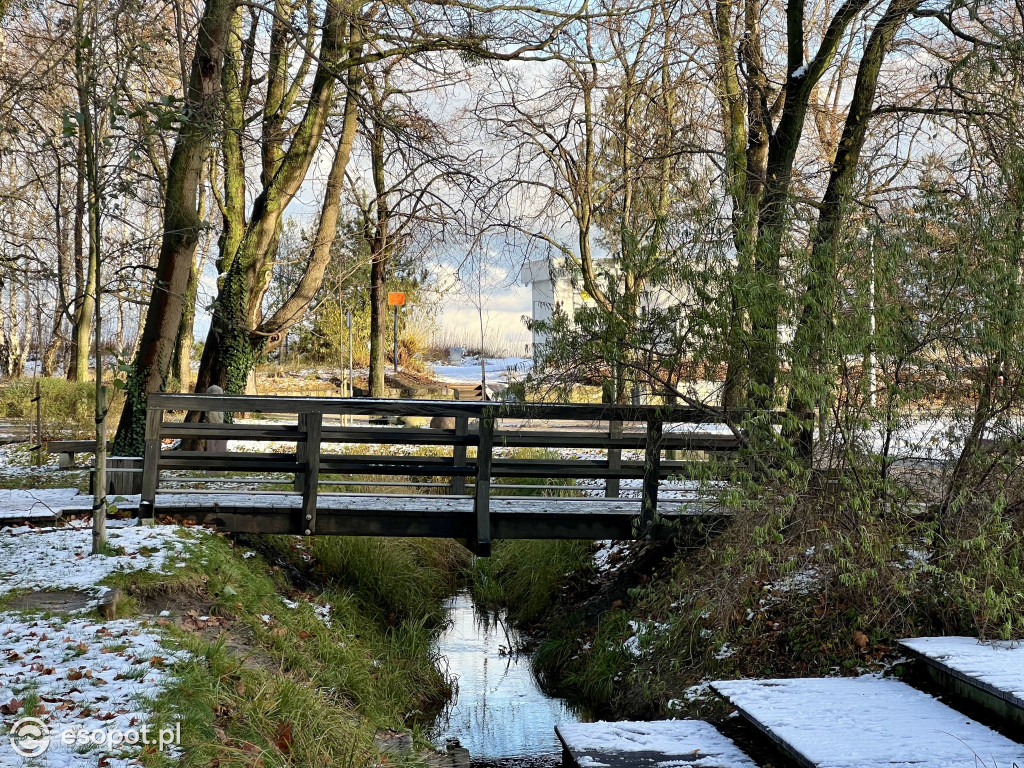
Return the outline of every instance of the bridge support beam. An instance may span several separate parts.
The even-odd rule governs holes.
[[[474,513],[476,524],[476,532],[473,550],[478,557],[490,557],[491,547],[490,490],[495,420],[492,409],[488,409],[481,414],[479,421],[479,443],[477,457],[477,473],[474,497]]]

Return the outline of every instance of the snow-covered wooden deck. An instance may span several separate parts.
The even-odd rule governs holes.
[[[920,661],[926,671],[942,685],[953,688],[960,694],[996,711],[1003,717],[1024,727],[1024,645],[1019,643],[997,642],[984,643],[969,637],[920,637],[901,641],[900,645]]]
[[[810,768],[888,768],[913,765],[917,768],[1008,768],[1024,765],[1024,746],[958,712],[929,695],[900,681],[867,676],[856,678],[741,680],[712,683],[712,687],[801,765]]]
[[[18,521],[30,519],[52,519],[60,516],[63,512],[70,511],[82,512],[92,510],[92,497],[78,494],[78,490],[74,488],[59,488],[57,489],[0,489],[0,521]]]
[[[705,768],[757,768],[755,764],[729,739],[723,735],[711,724],[695,720],[608,723],[604,722],[567,724],[556,727],[556,732],[563,746],[563,766],[570,768],[682,768],[689,765]]]

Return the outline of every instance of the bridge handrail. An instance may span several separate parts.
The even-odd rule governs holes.
[[[162,438],[167,435],[213,439],[248,437],[252,439],[295,441],[294,459],[279,455],[246,459],[244,454],[208,454],[205,458],[188,452],[166,460],[176,466],[218,470],[273,464],[295,472],[294,488],[302,497],[296,529],[307,534],[315,534],[322,442],[363,442],[369,429],[324,427],[323,415],[454,417],[455,429],[401,430],[408,444],[452,445],[453,455],[446,474],[451,476],[451,493],[464,494],[467,475],[474,478],[473,503],[476,522],[475,550],[482,553],[490,550],[490,480],[495,472],[509,476],[508,459],[493,464],[494,445],[537,445],[537,435],[545,433],[495,429],[499,419],[559,421],[608,421],[609,427],[601,436],[564,430],[551,434],[551,444],[565,446],[581,441],[609,448],[608,482],[625,475],[620,449],[633,447],[644,450],[640,512],[641,530],[648,530],[656,520],[662,450],[691,446],[697,450],[732,450],[739,444],[726,435],[713,436],[666,432],[666,425],[726,423],[724,414],[680,406],[446,401],[403,399],[292,397],[186,394],[154,394],[148,398],[140,517],[153,517],[161,463]],[[165,412],[183,410],[297,415],[297,425],[189,424],[163,421]],[[623,423],[642,422],[643,432],[623,431]],[[471,445],[478,447],[475,462],[467,463],[466,448]],[[477,429],[469,431],[469,419],[478,419]],[[323,459],[328,470],[337,464],[333,459]],[[381,437],[397,430],[379,429]]]
[[[568,404],[503,401],[448,401],[413,399],[341,398],[173,394],[150,394],[148,407],[174,411],[188,410],[257,413],[298,413],[316,412],[335,415],[422,416],[460,417],[477,418],[485,414],[500,418],[518,418],[522,419],[645,422],[655,418],[667,423],[741,423],[745,415],[742,411],[727,415],[718,409],[702,409],[668,405]]]

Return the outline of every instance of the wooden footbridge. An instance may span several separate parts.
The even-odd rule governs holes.
[[[697,461],[738,449],[739,437],[711,424],[706,412],[672,406],[571,405],[347,398],[304,398],[157,394],[149,397],[139,516],[144,519],[159,515],[213,525],[233,532],[446,537],[466,540],[478,554],[487,555],[493,538],[550,538],[625,539],[660,535],[672,520],[718,517],[713,505],[693,493],[689,498],[659,499],[659,485],[668,479],[691,476]],[[263,414],[264,420],[228,423],[185,423],[167,420],[169,413],[189,411]],[[519,447],[561,450],[567,458],[523,457]],[[582,496],[577,480],[603,484],[603,496]],[[621,482],[628,479],[640,480],[639,498],[623,498]],[[392,425],[391,420],[426,424],[436,416],[446,421],[438,427]],[[178,438],[187,446],[203,440],[208,450],[169,449]],[[219,450],[229,441],[244,440],[256,450]],[[392,446],[387,453],[375,452],[373,446]],[[363,425],[352,422],[360,417],[373,417]]]

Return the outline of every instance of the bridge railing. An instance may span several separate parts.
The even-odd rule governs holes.
[[[240,473],[240,478],[194,478],[205,485],[213,482],[240,483],[253,473],[284,473],[293,475],[293,481],[260,477],[249,480],[258,486],[291,484],[290,493],[302,496],[294,527],[299,532],[315,535],[318,499],[331,485],[415,486],[466,498],[468,484],[472,484],[476,550],[485,551],[490,545],[490,501],[495,492],[525,487],[514,481],[604,479],[607,499],[620,497],[618,482],[624,479],[641,479],[638,524],[646,531],[657,515],[659,481],[691,471],[694,462],[665,458],[665,452],[685,451],[715,454],[737,450],[742,437],[731,430],[710,427],[725,420],[700,410],[670,406],[596,405],[338,398],[155,394],[148,401],[140,517],[152,517],[161,482],[178,486],[189,481],[179,473],[191,471]],[[190,411],[281,415],[286,423],[185,423],[165,420],[169,412]],[[324,451],[325,444],[450,446],[451,456],[391,455]],[[387,417],[428,420],[434,417],[450,420],[446,428],[368,426],[343,426],[342,416]],[[597,451],[593,456],[561,460],[516,457],[494,449],[530,447]],[[222,442],[223,450],[163,450],[163,440],[171,438]],[[271,449],[274,443],[294,444],[294,450],[283,452],[227,451],[227,440],[248,440]],[[448,478],[445,482],[326,480],[323,475]],[[622,458],[622,450],[642,452],[642,458]],[[563,487],[528,485],[532,491]],[[337,426],[327,419],[338,416]]]

